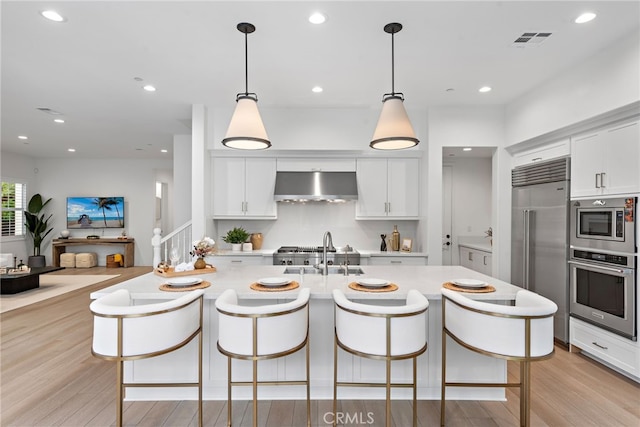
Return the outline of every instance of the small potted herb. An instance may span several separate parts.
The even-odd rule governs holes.
[[[223,237],[223,241],[232,245],[232,251],[240,251],[241,249],[242,243],[246,242],[249,239],[250,235],[244,228],[240,227],[235,227],[228,231],[225,237]]]

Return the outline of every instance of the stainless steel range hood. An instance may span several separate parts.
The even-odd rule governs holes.
[[[275,201],[287,202],[328,201],[333,202],[344,201],[357,199],[357,193],[356,172],[323,172],[319,171],[307,172],[293,172],[279,171],[276,176],[275,193]]]

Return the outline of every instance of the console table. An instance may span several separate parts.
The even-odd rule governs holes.
[[[0,294],[13,294],[40,287],[39,286],[39,278],[41,274],[48,273],[54,271],[61,270],[63,267],[50,267],[32,267],[29,273],[15,274],[6,274],[0,275]]]
[[[65,253],[68,246],[82,246],[105,245],[114,246],[119,245],[124,247],[124,267],[130,267],[134,266],[134,247],[135,243],[133,238],[119,239],[121,238],[101,238],[97,239],[77,238],[70,238],[66,239],[54,239],[52,244],[53,256],[53,266],[60,267],[60,254]]]

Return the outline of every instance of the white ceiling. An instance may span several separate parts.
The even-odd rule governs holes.
[[[407,109],[446,105],[499,105],[509,103],[555,75],[640,28],[640,1],[323,1],[224,1],[46,1],[1,1],[2,34],[1,66],[2,150],[38,157],[76,156],[80,158],[111,157],[156,158],[171,156],[173,134],[189,134],[191,104],[233,108],[237,92],[244,92],[244,37],[235,27],[243,20],[254,24],[257,31],[249,36],[249,91],[258,93],[260,107],[347,107],[380,108],[383,94],[391,91],[391,37],[382,30],[388,22],[401,22],[405,28],[395,36],[395,89],[405,94]],[[524,32],[552,32],[551,36],[537,47],[515,48],[511,43]],[[38,14],[43,9],[55,9],[67,19],[64,23],[49,22]],[[306,18],[317,9],[329,17],[324,25],[311,25]],[[587,10],[597,13],[596,20],[579,26],[572,21]],[[54,117],[36,108],[50,108],[63,114],[66,124],[53,124]],[[140,89],[144,82],[157,86],[153,94]],[[478,94],[479,86],[492,85],[492,93]],[[321,95],[310,92],[315,84],[325,88]],[[26,143],[17,135],[28,135]]]

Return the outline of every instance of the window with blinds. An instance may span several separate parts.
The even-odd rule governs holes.
[[[2,181],[2,205],[1,209],[2,217],[2,236],[24,236],[26,231],[24,224],[24,212],[26,209],[26,184],[6,181]]]

